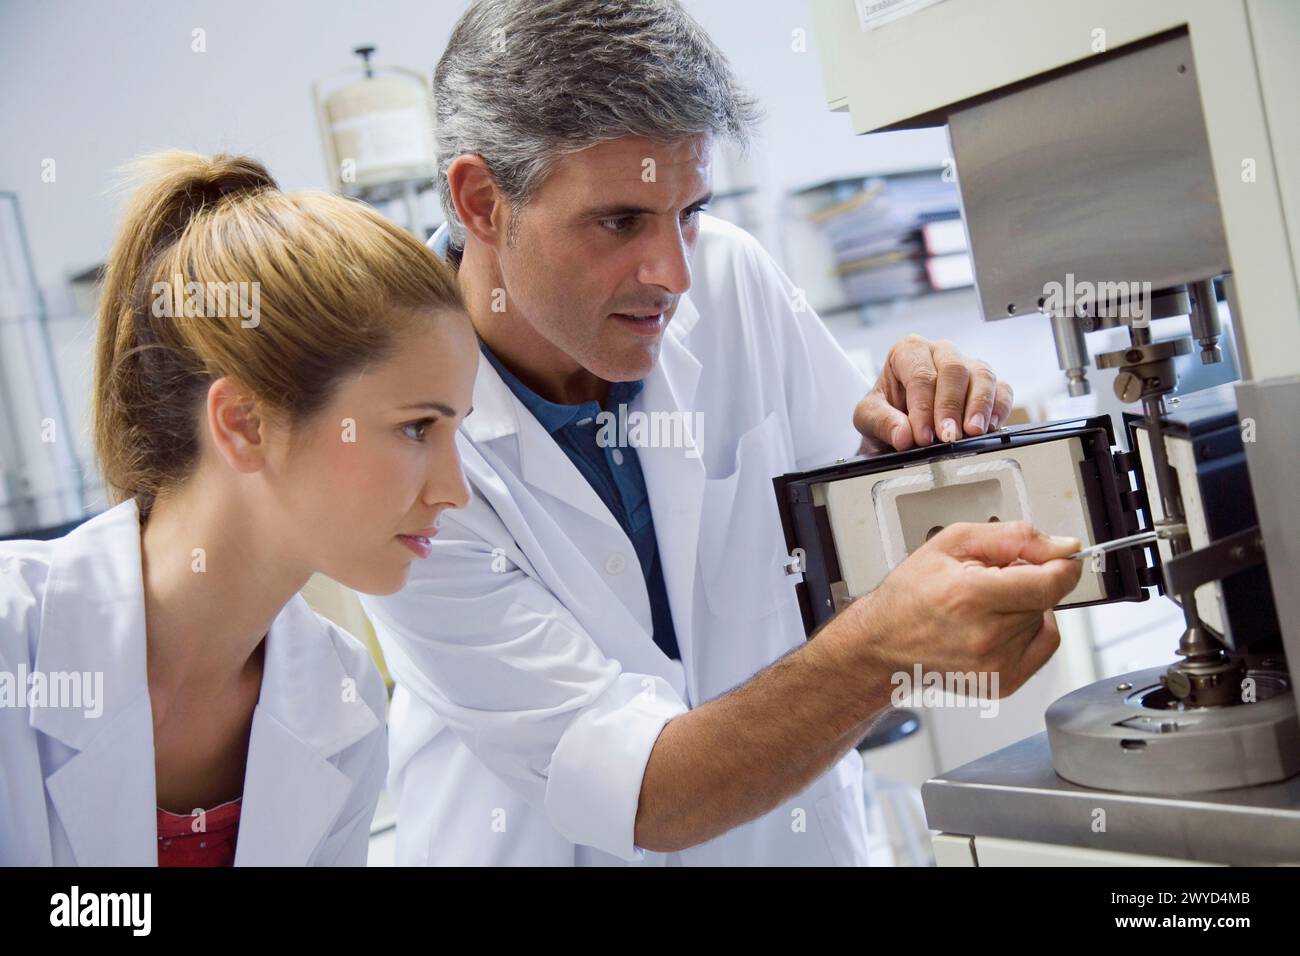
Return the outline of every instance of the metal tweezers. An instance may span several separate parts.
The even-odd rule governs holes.
[[[1094,555],[1133,546],[1148,544],[1157,540],[1174,538],[1187,533],[1187,526],[1182,523],[1174,523],[1086,547],[1068,556],[1069,559],[1085,559]]]

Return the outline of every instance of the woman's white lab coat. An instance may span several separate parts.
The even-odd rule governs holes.
[[[146,674],[146,645],[138,509],[130,500],[103,513],[58,540],[0,542],[0,680],[13,692],[18,678],[32,675],[48,689],[59,683],[95,693],[96,675],[102,675],[100,699],[69,708],[70,697],[36,696],[35,681],[17,689],[17,700],[0,697],[0,865],[157,865],[156,796],[152,714]],[[253,718],[234,865],[365,865],[371,821],[386,772],[385,688],[365,648],[356,639],[322,619],[296,594],[273,621],[266,640],[262,686]],[[83,683],[68,675],[90,675]]]
[[[474,496],[467,509],[443,514],[430,558],[415,563],[408,586],[395,595],[365,600],[397,684],[390,719],[399,863],[408,864],[813,864],[865,864],[867,839],[861,760],[853,750],[805,790],[760,818],[677,855],[644,852],[634,845],[634,825],[644,767],[666,721],[736,686],[806,640],[771,481],[776,475],[854,455],[860,443],[851,415],[869,386],[792,284],[749,234],[718,219],[702,215],[690,293],[680,299],[654,368],[630,409],[657,431],[639,447],[681,659],[671,661],[651,640],[651,608],[635,549],[617,521],[566,455],[487,362],[480,362],[473,407],[457,438]]]

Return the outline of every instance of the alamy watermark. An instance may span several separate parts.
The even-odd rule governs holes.
[[[891,694],[891,702],[896,707],[974,707],[980,709],[980,718],[995,717],[998,711],[999,673],[995,672],[948,672],[924,671],[918,662],[912,672],[900,671],[892,674],[890,681],[894,688]]]
[[[30,709],[44,708],[57,709],[81,709],[87,719],[96,719],[103,714],[103,672],[29,671],[23,663],[16,672],[0,671],[0,708],[25,706]]]
[[[602,411],[594,417],[598,429],[596,440],[598,446],[604,448],[632,447],[637,448],[658,447],[683,448],[687,458],[700,458],[699,444],[703,428],[703,412],[671,411],[629,411],[626,404],[619,404],[616,411]]]
[[[116,927],[131,928],[133,936],[148,936],[151,931],[151,892],[83,892],[74,883],[68,892],[54,893],[50,899],[50,925],[54,927]]]
[[[240,318],[242,328],[256,328],[260,323],[260,282],[245,282],[185,281],[182,275],[176,274],[171,281],[155,282],[151,289],[153,295],[152,310],[153,317],[180,318]]]
[[[1074,273],[1067,273],[1065,283],[1051,281],[1044,285],[1040,308],[1048,314],[1124,319],[1139,327],[1149,326],[1152,310],[1152,290],[1150,281],[1076,281]]]

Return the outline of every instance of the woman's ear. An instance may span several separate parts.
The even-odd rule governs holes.
[[[238,381],[229,377],[222,377],[213,382],[208,389],[205,410],[206,429],[216,451],[229,467],[240,473],[251,473],[260,470],[264,463],[267,450],[267,438],[264,421],[259,411],[259,405],[254,395]]]

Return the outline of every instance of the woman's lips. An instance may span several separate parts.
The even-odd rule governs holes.
[[[437,528],[414,535],[398,534],[397,538],[420,558],[427,558],[431,552],[431,538],[437,535]]]

